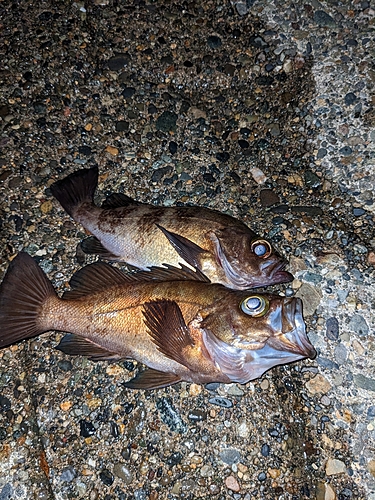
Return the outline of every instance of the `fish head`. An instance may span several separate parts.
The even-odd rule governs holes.
[[[293,297],[291,298],[268,294],[260,294],[249,292],[229,292],[206,311],[202,311],[202,320],[201,327],[206,329],[226,343],[237,348],[252,351],[264,348],[266,344],[270,348],[280,351],[284,351],[305,357],[313,358],[316,354],[315,350],[308,340],[305,323],[303,317],[303,308],[301,299]]]
[[[268,240],[257,237],[257,235],[247,228],[224,228],[226,229],[211,231],[210,238],[214,247],[214,251],[217,263],[223,270],[225,277],[225,285],[234,289],[241,289],[254,288],[292,281],[293,277],[290,273],[284,270],[286,262],[273,248],[271,244]]]
[[[225,304],[224,315],[219,315],[218,309],[215,316],[212,311],[203,320],[201,326],[204,330],[204,336],[207,350],[216,364],[228,378],[234,382],[245,383],[259,377],[271,368],[277,365],[289,363],[305,358],[314,358],[317,353],[307,337],[305,323],[303,318],[302,301],[298,298],[287,298],[273,295],[243,294],[239,303],[232,299],[238,299],[238,292]]]

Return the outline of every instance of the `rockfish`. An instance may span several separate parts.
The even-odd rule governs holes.
[[[135,201],[123,194],[111,194],[100,208],[95,205],[93,199],[98,181],[98,168],[94,168],[80,170],[57,182],[51,186],[52,193],[71,217],[95,236],[82,241],[83,252],[97,254],[108,260],[122,261],[142,269],[167,264],[175,266],[181,263],[200,270],[214,283],[220,283],[230,288],[242,290],[291,281],[294,277],[283,269],[286,263],[282,257],[275,252],[268,241],[258,236],[242,222],[230,216],[207,208],[187,206],[179,207],[160,207]]]
[[[244,383],[259,377],[272,367],[316,355],[306,335],[300,299],[260,294],[244,291],[231,290],[221,285],[207,283],[200,273],[185,267],[178,269],[172,267],[132,273],[124,273],[111,265],[101,262],[88,265],[73,275],[70,283],[71,289],[59,298],[47,277],[31,256],[22,252],[11,262],[0,288],[0,348],[51,330],[70,332],[60,342],[58,349],[68,354],[87,356],[91,359],[117,361],[132,358],[149,367],[124,385],[131,388],[153,389],[167,386],[183,380],[198,383],[218,382],[227,383],[235,382]]]

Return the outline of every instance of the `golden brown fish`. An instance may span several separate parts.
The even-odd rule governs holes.
[[[137,202],[122,194],[112,194],[100,208],[94,204],[93,199],[98,180],[98,168],[79,170],[51,186],[52,193],[68,213],[95,236],[83,241],[82,248],[87,253],[95,253],[109,260],[122,261],[142,269],[165,264],[176,266],[180,263],[187,264],[200,270],[214,283],[219,283],[234,289],[247,289],[291,281],[293,276],[284,270],[285,260],[274,251],[268,241],[259,237],[243,223],[232,217],[204,207],[160,207]]]
[[[0,288],[0,348],[51,330],[69,332],[57,347],[65,353],[85,355],[94,360],[118,360],[132,358],[150,367],[125,385],[132,388],[154,388],[167,386],[182,380],[198,383],[217,382],[234,382],[245,383],[260,376],[271,367],[316,355],[306,335],[300,299],[257,294],[247,291],[237,291],[202,281],[200,274],[187,269],[155,269],[151,271],[125,274],[116,268],[101,262],[87,266],[76,273],[71,280],[71,290],[59,298],[45,274],[28,254],[22,252],[11,263]],[[170,281],[158,281],[167,278],[170,271]]]

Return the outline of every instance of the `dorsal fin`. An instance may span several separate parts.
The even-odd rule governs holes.
[[[120,193],[113,193],[106,197],[106,198],[102,204],[101,208],[106,209],[111,209],[130,206],[130,205],[137,206],[144,204],[140,202],[139,202],[124,194]]]
[[[88,295],[102,291],[115,286],[123,286],[126,284],[138,282],[163,281],[191,281],[210,282],[199,270],[195,271],[183,265],[179,268],[168,265],[165,267],[154,267],[149,270],[135,270],[135,272],[125,272],[109,264],[102,262],[95,262],[84,267],[75,273],[72,277],[70,281],[71,290],[65,292],[62,298],[70,300],[78,299]]]

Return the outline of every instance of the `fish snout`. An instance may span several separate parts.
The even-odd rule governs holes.
[[[264,284],[273,284],[286,283],[291,281],[294,279],[293,275],[289,272],[285,270],[286,262],[282,260],[280,262],[280,258],[274,255],[267,259],[261,263],[261,271],[264,278],[262,278],[268,282]]]

